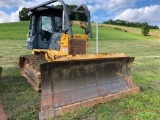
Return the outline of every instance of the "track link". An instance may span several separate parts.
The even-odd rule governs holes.
[[[40,65],[47,62],[44,57],[43,55],[25,55],[27,56],[22,56],[19,58],[20,68],[21,75],[25,77],[28,81],[29,82],[30,82],[32,86],[36,91],[40,91],[41,89],[41,78]]]

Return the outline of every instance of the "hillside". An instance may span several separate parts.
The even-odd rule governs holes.
[[[137,34],[141,34],[141,28],[128,27],[124,26],[112,25],[102,24],[102,26],[104,26],[114,28],[119,28],[123,30],[127,30],[129,32]],[[150,29],[150,31],[149,35],[154,36],[160,37],[160,29]]]
[[[151,30],[150,35],[153,35],[151,36],[143,36],[141,33],[141,29],[137,28],[124,27],[120,26],[109,25],[103,24],[99,24],[99,40],[139,40],[148,39],[157,38],[155,37],[159,36],[159,30]],[[26,38],[26,34],[28,33],[29,23],[30,22],[26,21],[24,22],[8,23],[0,24],[0,39],[17,40],[25,40]],[[82,29],[78,26],[77,22],[74,22],[73,27],[74,34],[75,33],[84,33]],[[95,24],[92,24],[93,36],[94,37],[90,40],[95,40],[95,30],[96,32]],[[120,30],[115,29],[115,28],[119,28]]]
[[[21,40],[26,39],[26,34],[28,33],[29,23],[30,22],[16,22],[14,23],[6,23],[0,24],[0,39],[16,40]]]

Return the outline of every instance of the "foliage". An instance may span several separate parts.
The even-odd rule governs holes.
[[[24,7],[24,9],[23,7],[21,11],[19,11],[19,17],[20,21],[27,21],[31,18],[28,16],[29,10],[29,8]]]
[[[142,24],[142,34],[145,36],[150,33],[148,32],[150,31],[148,23],[147,24],[146,22]]]
[[[72,20],[83,21],[87,21],[87,16],[86,18],[85,14],[76,13],[72,13],[72,15],[70,15],[70,19]],[[73,9],[77,8],[79,6],[75,5],[70,5],[66,4],[67,7],[72,10]],[[54,7],[61,8],[62,8],[62,5],[57,5]],[[82,11],[85,9],[82,7],[81,7],[77,10]]]
[[[118,25],[130,27],[134,27],[141,28],[143,24],[144,23],[136,22],[132,22],[116,19],[118,20],[111,20],[111,19],[107,21],[104,21],[101,23],[106,24]],[[159,27],[155,25],[156,26],[149,25],[149,28],[152,29],[159,29]]]

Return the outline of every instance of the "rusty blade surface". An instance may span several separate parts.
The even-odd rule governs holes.
[[[133,57],[124,57],[122,58],[109,58],[84,60],[72,61],[68,61],[49,63],[42,64],[40,67],[41,73],[41,78],[42,82],[41,91],[42,95],[41,96],[41,111],[46,111],[52,109],[57,109],[57,108],[69,105],[87,100],[94,98],[101,97],[116,93],[130,89],[136,86],[132,83],[131,74],[131,66],[134,59]]]

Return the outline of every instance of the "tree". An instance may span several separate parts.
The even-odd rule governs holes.
[[[148,32],[150,31],[148,23],[147,24],[146,22],[142,24],[142,34],[145,36],[150,33]]]
[[[19,11],[19,17],[20,21],[27,21],[31,18],[28,16],[29,10],[29,8],[24,7],[24,9],[23,7],[21,11]]]
[[[87,17],[83,14],[77,13],[71,13],[73,14],[69,16],[70,18],[70,20],[74,20],[83,21],[87,21]],[[78,7],[77,5],[70,5],[66,4],[69,9],[74,9]],[[61,5],[57,5],[53,7],[59,8],[63,8],[63,6]],[[82,11],[84,11],[84,9],[85,8],[81,7],[77,10]]]

